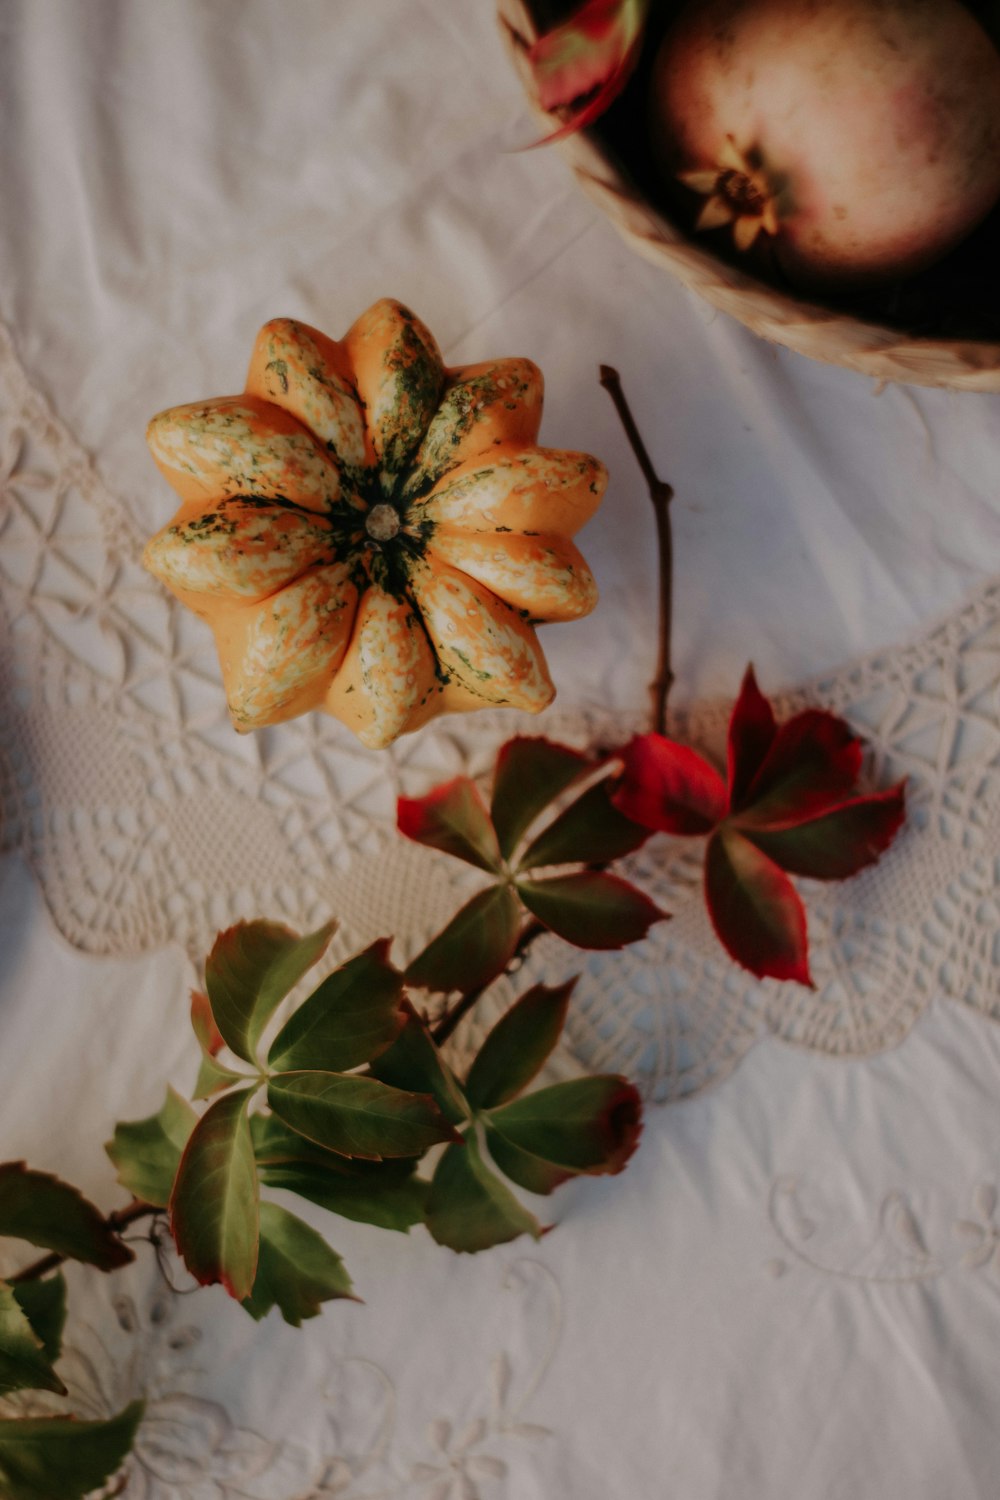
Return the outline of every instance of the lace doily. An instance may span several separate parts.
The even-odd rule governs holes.
[[[578,745],[621,742],[643,716],[553,709],[540,721],[509,713],[482,713],[433,725],[386,752],[368,752],[334,722],[316,715],[243,739],[229,728],[208,631],[166,596],[138,564],[143,537],[126,507],[21,368],[10,336],[0,328],[0,590],[7,637],[1,661],[0,787],[3,847],[20,851],[37,874],[58,927],[70,942],[89,953],[135,955],[175,941],[200,958],[218,928],[241,916],[270,915],[301,926],[338,914],[340,953],[391,931],[413,949],[449,917],[471,878],[459,865],[400,841],[394,831],[395,800],[461,771],[484,774],[499,744],[514,732],[540,733]],[[700,851],[657,838],[631,860],[631,873],[675,918],[625,954],[584,955],[547,938],[534,947],[525,971],[552,976],[581,971],[568,1043],[582,1065],[626,1071],[657,1101],[688,1095],[724,1075],[758,1038],[769,1033],[830,1053],[862,1054],[898,1043],[932,997],[942,995],[1000,1017],[997,880],[1000,828],[1000,584],[990,584],[963,609],[916,643],[875,654],[779,700],[781,714],[814,702],[842,714],[867,738],[873,780],[909,776],[909,825],[888,858],[851,882],[807,890],[815,992],[790,984],[756,983],[728,961],[711,933],[700,896]],[[718,754],[729,705],[707,705],[685,715],[674,727],[702,748]]]

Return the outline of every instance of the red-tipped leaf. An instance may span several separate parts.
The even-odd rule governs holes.
[[[410,985],[444,993],[457,991],[467,993],[484,985],[501,973],[515,952],[520,926],[520,904],[509,887],[502,885],[489,888],[471,899],[450,922],[412,962],[406,972],[406,980]]]
[[[516,737],[501,747],[496,762],[491,809],[493,822],[503,855],[509,858],[521,838],[538,815],[563,791],[590,768],[590,761],[580,752],[540,737]]]
[[[576,980],[572,980],[552,989],[540,984],[532,987],[509,1008],[490,1031],[472,1065],[467,1080],[466,1091],[470,1104],[477,1109],[490,1108],[511,1100],[528,1085],[545,1063],[557,1044],[566,1020],[569,1002]]]
[[[771,859],[733,827],[722,827],[709,839],[705,867],[705,894],[710,916],[718,937],[732,957],[756,976],[792,980],[811,987],[805,909],[788,876]]]
[[[397,810],[397,826],[403,835],[420,844],[440,850],[482,869],[495,873],[500,870],[502,862],[497,838],[484,801],[477,787],[468,777],[458,777],[419,799],[399,798]]]
[[[877,861],[893,841],[905,817],[904,783],[885,791],[843,803],[805,821],[781,828],[746,828],[746,835],[759,849],[788,873],[822,880],[847,879]]]
[[[259,1193],[254,1151],[247,1110],[256,1089],[248,1088],[225,1095],[210,1106],[193,1131],[182,1156],[170,1200],[171,1225],[177,1247],[189,1271],[203,1285],[221,1283],[233,1298],[242,1300],[251,1294],[256,1273],[259,1243]]]
[[[523,880],[518,883],[518,891],[527,909],[550,930],[577,947],[595,950],[618,949],[644,938],[652,925],[668,916],[643,893],[620,877],[603,872],[585,871],[580,873],[537,880]]]
[[[576,1174],[613,1175],[622,1171],[637,1146],[642,1127],[642,1103],[637,1091],[627,1079],[616,1075],[596,1075],[554,1085],[525,1096],[490,1112],[489,1127],[520,1150]]]
[[[683,835],[702,835],[710,831],[727,814],[727,792],[721,776],[703,757],[687,747],[660,735],[648,734],[634,739],[622,752],[623,774],[612,799],[616,807],[627,817],[650,830]]]

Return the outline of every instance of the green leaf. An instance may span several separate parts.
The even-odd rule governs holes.
[[[142,1401],[136,1401],[108,1421],[78,1421],[72,1418],[43,1418],[0,1420],[0,1492],[6,1500],[81,1500],[116,1473],[131,1449],[144,1408]]]
[[[198,1120],[197,1112],[168,1085],[165,1103],[157,1114],[139,1121],[118,1123],[112,1140],[106,1143],[105,1150],[117,1169],[118,1181],[138,1199],[162,1208],[167,1205],[184,1148]]]
[[[575,1173],[598,1175],[620,1173],[635,1150],[641,1131],[642,1102],[634,1086],[620,1075],[597,1075],[553,1085],[504,1105],[490,1113],[489,1126],[517,1149]]]
[[[256,1049],[261,1033],[280,1002],[324,953],[337,924],[331,921],[313,933],[301,938],[282,925],[267,921],[239,923],[218,936],[206,964],[206,986],[215,1022],[229,1050],[244,1061],[256,1066]]]
[[[498,755],[494,781],[491,813],[504,858],[509,858],[521,837],[541,811],[576,779],[592,766],[583,753],[539,737],[516,737],[503,746]]]
[[[536,985],[517,1000],[490,1031],[472,1065],[466,1085],[467,1096],[475,1109],[485,1109],[501,1104],[519,1094],[537,1074],[556,1045],[565,1023],[570,998],[576,979],[554,988]]]
[[[431,1186],[426,1213],[428,1230],[437,1242],[458,1252],[474,1253],[514,1239],[525,1233],[539,1239],[542,1229],[536,1219],[484,1163],[474,1137],[470,1134],[463,1145],[450,1145],[440,1159]]]
[[[650,926],[667,916],[646,895],[620,877],[601,872],[586,871],[542,880],[519,880],[517,889],[527,909],[541,922],[566,941],[581,948],[605,950],[620,948],[645,937]]]
[[[484,870],[499,874],[502,864],[497,838],[484,802],[476,785],[467,777],[458,777],[419,799],[399,798],[397,820],[399,831],[416,842],[452,855]]]
[[[425,1024],[415,1012],[408,1001],[404,1001],[404,1026],[390,1048],[374,1061],[371,1068],[373,1075],[393,1087],[431,1095],[447,1120],[458,1125],[469,1118],[469,1109],[458,1081],[442,1057]]]
[[[563,1183],[578,1174],[567,1168],[556,1165],[513,1145],[487,1123],[485,1134],[490,1153],[496,1165],[504,1175],[520,1187],[535,1194],[547,1196]]]
[[[279,1206],[269,1202],[260,1204],[260,1249],[257,1272],[252,1293],[242,1304],[258,1322],[276,1305],[286,1322],[297,1327],[304,1321],[319,1314],[325,1301],[343,1298],[354,1300],[352,1284],[340,1256],[333,1251],[318,1232]]]
[[[300,1163],[289,1161],[259,1166],[261,1181],[267,1186],[291,1192],[341,1217],[394,1231],[405,1232],[424,1220],[428,1183],[412,1174],[409,1161],[405,1176],[396,1171],[404,1162],[390,1161],[365,1165],[376,1166],[386,1175],[344,1176],[312,1160],[304,1160]]]
[[[271,1046],[268,1067],[277,1071],[312,1069],[335,1072],[347,1071],[374,1058],[388,1047],[403,1026],[400,1004],[404,977],[388,962],[389,941],[381,939],[328,976],[292,1015]]]
[[[348,1156],[372,1160],[420,1155],[434,1144],[455,1139],[455,1133],[429,1095],[394,1089],[374,1078],[323,1072],[295,1072],[274,1076],[268,1086],[268,1103],[273,1112],[292,1129],[329,1150]]]
[[[487,888],[471,899],[406,970],[406,979],[412,985],[446,993],[456,991],[468,993],[484,986],[504,970],[515,950],[520,928],[520,905],[512,890],[506,884]]]
[[[341,1216],[395,1230],[408,1231],[412,1225],[423,1221],[427,1183],[414,1177],[416,1162],[412,1157],[379,1162],[347,1158],[327,1150],[297,1134],[273,1116],[253,1116],[251,1123],[261,1182],[274,1188],[283,1188]]]
[[[216,1025],[208,995],[194,989],[191,993],[191,1023],[201,1050],[201,1061],[192,1097],[196,1100],[207,1099],[219,1091],[243,1080],[244,1075],[217,1061],[217,1054],[226,1044]]]
[[[62,1335],[66,1316],[66,1283],[62,1274],[58,1273],[51,1277],[19,1283],[13,1287],[15,1297],[28,1319],[34,1332],[42,1342],[42,1346],[49,1361],[54,1363],[60,1355]]]
[[[66,1395],[66,1388],[54,1371],[42,1339],[35,1331],[13,1287],[0,1282],[0,1395],[23,1389],[40,1389]]]
[[[247,1113],[254,1087],[223,1096],[211,1105],[197,1124],[184,1150],[170,1200],[171,1223],[177,1246],[189,1270],[202,1285],[220,1283],[239,1301],[251,1294],[256,1271],[259,1233],[259,1199],[255,1157]]]
[[[25,1240],[36,1246],[108,1271],[130,1263],[135,1256],[107,1224],[100,1212],[73,1187],[48,1174],[30,1169],[22,1162],[0,1164],[0,1235]]]
[[[616,808],[610,799],[608,778],[604,778],[584,792],[533,840],[520,859],[519,868],[526,869],[573,863],[594,865],[610,863],[638,849],[650,836],[650,831],[635,823]]]

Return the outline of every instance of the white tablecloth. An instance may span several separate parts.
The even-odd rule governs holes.
[[[0,557],[5,609],[0,1004],[1,1154],[62,1172],[109,1206],[120,1201],[100,1149],[115,1120],[155,1110],[166,1077],[184,1088],[193,1062],[183,1013],[203,932],[243,910],[307,920],[327,901],[362,894],[347,923],[352,940],[383,931],[404,871],[366,843],[391,815],[391,791],[485,764],[507,731],[505,716],[434,726],[387,760],[360,754],[335,725],[287,727],[233,749],[203,628],[172,613],[134,566],[138,543],[174,509],[141,438],[147,417],[166,405],[239,389],[255,329],[271,315],[295,315],[336,335],[381,294],[408,301],[436,332],[449,362],[527,354],[546,372],[545,443],[595,451],[613,473],[607,502],[580,539],[603,593],[593,617],[542,634],[560,697],[543,728],[580,739],[640,721],[653,662],[655,595],[648,502],[596,371],[617,364],[657,464],[675,486],[677,704],[709,741],[718,718],[698,706],[732,695],[749,654],[766,688],[831,701],[873,732],[884,771],[923,775],[905,863],[850,909],[816,906],[814,948],[831,1008],[801,1022],[785,987],[733,987],[724,968],[691,970],[731,1006],[700,1070],[681,1054],[667,949],[629,969],[615,1033],[611,967],[583,980],[570,1033],[576,1062],[646,1066],[653,1107],[638,1156],[622,1179],[567,1188],[553,1201],[559,1232],[473,1259],[316,1214],[351,1268],[366,1306],[335,1305],[298,1334],[271,1318],[258,1329],[217,1290],[186,1299],[166,1292],[151,1253],[113,1279],[74,1273],[71,1378],[81,1409],[110,1410],[144,1392],[150,1410],[126,1494],[156,1500],[448,1497],[803,1496],[993,1497],[999,1464],[997,1034],[995,764],[1000,759],[995,398],[887,387],[768,348],[626,251],[550,152],[512,152],[533,135],[485,0],[211,0],[8,0],[0,10],[0,313],[4,316]],[[857,936],[866,902],[877,914],[864,940],[891,957],[849,1006],[838,964]],[[198,843],[199,798],[236,809],[222,850]],[[685,1026],[697,1033],[698,985],[692,980]],[[641,1061],[651,1033],[670,1065]],[[322,884],[339,856],[345,885]]]

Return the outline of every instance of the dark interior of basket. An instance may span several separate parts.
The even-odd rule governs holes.
[[[924,272],[875,291],[855,292],[839,301],[828,296],[824,299],[829,305],[867,320],[893,326],[919,337],[1000,341],[1000,204],[979,227],[948,256]],[[663,216],[675,219],[647,147],[646,114],[652,64],[661,38],[682,0],[654,0],[641,59],[625,92],[592,130],[618,169]],[[543,32],[579,8],[580,0],[530,0],[530,9]],[[722,230],[699,236],[699,243],[747,272],[747,263],[733,248],[730,234]],[[1000,3],[996,0],[965,0],[994,38],[1000,47]],[[760,276],[793,296],[796,289],[782,282],[780,271],[766,271]]]

